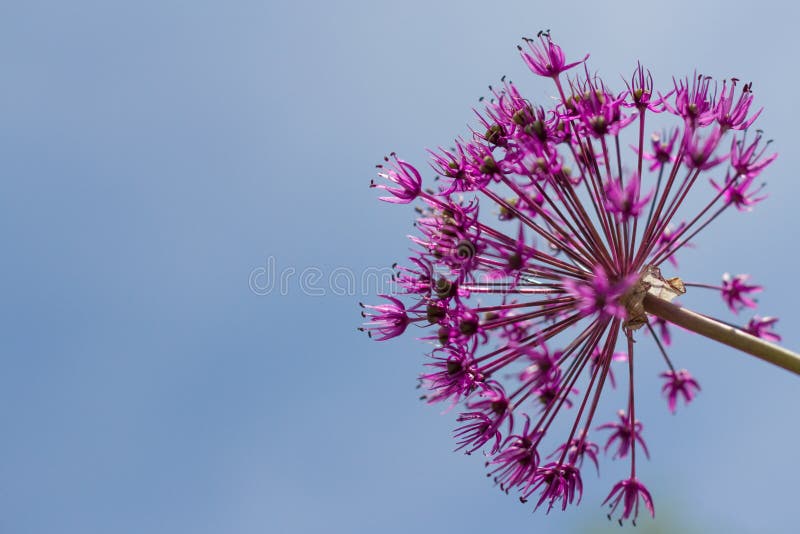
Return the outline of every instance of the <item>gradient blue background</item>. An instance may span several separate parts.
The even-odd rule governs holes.
[[[583,505],[549,517],[502,495],[484,477],[480,458],[451,453],[452,416],[419,402],[414,387],[424,347],[409,337],[378,345],[357,332],[359,294],[310,296],[293,277],[285,294],[256,295],[248,286],[249,275],[273,257],[279,269],[317,267],[326,279],[338,266],[358,272],[404,258],[412,210],[380,204],[367,185],[381,156],[393,149],[422,166],[425,147],[445,144],[464,131],[477,97],[503,74],[511,75],[534,101],[549,98],[551,86],[529,74],[514,49],[520,37],[549,27],[572,59],[591,51],[590,65],[618,88],[639,59],[653,71],[659,88],[692,71],[751,80],[764,113],[759,123],[782,155],[768,172],[770,199],[750,214],[725,217],[683,256],[681,275],[691,281],[716,281],[723,271],[750,272],[768,288],[761,298],[762,313],[777,315],[786,346],[800,348],[796,254],[798,177],[797,8],[764,1],[737,7],[726,3],[676,2],[603,7],[598,3],[375,2],[25,1],[0,6],[0,297],[0,533],[285,533],[580,532],[608,526],[600,502],[619,475],[605,462],[601,480],[587,475]],[[800,385],[795,376],[688,334],[676,333],[672,357],[699,377],[704,391],[692,406],[671,417],[658,393],[658,362],[642,363],[638,414],[644,423],[653,458],[639,469],[656,498],[657,520],[641,531],[796,532]],[[684,302],[704,311],[725,315],[720,301],[693,293]]]

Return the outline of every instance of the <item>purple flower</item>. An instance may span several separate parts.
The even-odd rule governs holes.
[[[674,114],[683,118],[687,125],[692,129],[710,124],[714,119],[714,113],[712,99],[710,95],[711,77],[695,75],[690,86],[688,79],[675,81],[674,92],[675,98],[674,107],[669,104],[665,97],[662,97],[666,108]]]
[[[734,205],[740,211],[751,211],[753,206],[762,200],[766,199],[766,195],[760,197],[756,197],[763,187],[763,185],[752,191],[747,191],[753,184],[753,178],[748,178],[738,179],[738,175],[732,179],[726,176],[725,185],[717,185],[713,179],[710,181],[713,187],[722,193],[724,200],[727,205]]]
[[[623,409],[618,411],[619,422],[610,422],[599,426],[596,430],[611,430],[612,432],[607,441],[603,451],[607,452],[610,447],[616,443],[617,448],[613,458],[625,458],[634,445],[634,441],[639,443],[649,459],[649,452],[641,435],[643,426],[640,421],[631,422],[630,418]]]
[[[631,478],[621,481],[614,486],[606,499],[603,503],[604,505],[608,503],[611,509],[608,515],[609,519],[616,511],[620,504],[622,504],[621,514],[618,520],[621,526],[623,521],[632,518],[633,525],[635,526],[639,511],[640,499],[653,518],[654,518],[654,508],[652,498],[648,490],[642,483],[632,476]]]
[[[753,293],[761,292],[764,288],[761,286],[747,284],[750,276],[746,274],[740,274],[733,277],[728,273],[724,273],[722,279],[722,284],[721,293],[724,301],[732,312],[737,313],[744,307],[756,308],[758,304],[747,295]]]
[[[569,81],[573,93],[581,94],[581,98],[576,98],[569,102],[569,117],[575,125],[579,120],[582,133],[592,137],[599,138],[607,134],[616,134],[635,119],[635,115],[627,116],[623,114],[626,93],[615,95],[607,91],[602,81],[588,78],[583,81]]]
[[[673,155],[676,140],[678,139],[679,129],[675,128],[668,138],[660,134],[656,133],[652,134],[650,138],[652,153],[643,153],[643,158],[652,162],[648,170],[651,172],[659,169],[669,163],[673,163],[675,159]]]
[[[521,46],[518,47],[525,62],[532,71],[538,75],[546,77],[557,78],[560,73],[570,69],[588,59],[588,53],[583,60],[567,64],[561,47],[552,42],[549,32],[540,32],[538,36],[539,43],[532,39],[525,39],[529,52],[524,52]]]
[[[704,135],[698,132],[701,130],[687,130],[683,140],[684,162],[688,168],[692,169],[707,170],[712,168],[723,162],[728,158],[728,154],[720,155],[712,157],[722,138],[722,129],[717,127],[712,127],[711,131]]]
[[[460,400],[473,392],[485,379],[479,371],[473,354],[475,343],[471,349],[464,345],[449,345],[441,348],[435,349],[432,355],[434,362],[426,364],[436,370],[435,372],[423,374],[420,378],[421,382],[432,393],[426,397],[430,403],[451,399],[453,407]]]
[[[562,355],[560,351],[551,352],[543,342],[541,345],[533,347],[527,349],[527,355],[531,362],[531,364],[524,368],[519,376],[520,382],[538,385],[541,383],[556,380],[557,382],[559,369],[558,362]]]
[[[583,487],[579,469],[572,465],[553,462],[538,469],[530,488],[524,489],[521,499],[524,503],[528,496],[536,491],[541,490],[540,498],[535,506],[535,510],[547,501],[547,512],[551,511],[557,502],[561,500],[561,509],[565,510],[568,504],[572,504],[576,497],[579,503],[582,495]]]
[[[487,383],[478,394],[476,398],[467,404],[467,408],[474,410],[459,415],[458,422],[465,423],[454,432],[455,437],[459,440],[457,450],[469,447],[467,455],[479,449],[489,442],[493,442],[490,452],[494,453],[499,450],[502,437],[500,428],[504,422],[508,422],[510,428],[514,426],[509,401],[499,383]]]
[[[422,178],[419,172],[410,164],[397,158],[396,155],[392,154],[393,162],[390,168],[386,169],[383,165],[376,166],[384,171],[377,174],[397,186],[371,183],[371,187],[376,188],[383,189],[393,196],[387,197],[380,197],[381,200],[391,203],[410,203],[420,195]],[[388,157],[384,159],[387,163],[390,161]]]
[[[516,280],[518,280],[526,266],[529,259],[533,257],[535,249],[527,244],[525,237],[524,225],[520,224],[515,246],[511,249],[507,246],[502,245],[497,247],[497,255],[506,261],[495,270],[498,277],[507,276],[511,276]]]
[[[730,163],[737,176],[742,176],[751,180],[761,173],[761,171],[774,161],[777,157],[776,153],[763,157],[770,143],[769,140],[759,151],[759,146],[762,136],[761,132],[758,132],[753,142],[746,146],[744,137],[741,139],[734,138],[731,143]]]
[[[585,458],[589,458],[596,468],[599,476],[599,470],[598,453],[599,449],[598,445],[586,439],[585,432],[581,432],[579,436],[574,437],[570,442],[562,444],[554,453],[550,455],[551,458],[558,455],[565,455],[569,463],[578,467],[582,467],[583,462]]]
[[[615,214],[620,221],[626,222],[639,216],[644,208],[648,203],[653,194],[651,193],[640,199],[639,195],[640,183],[640,177],[635,173],[623,188],[621,181],[613,180],[606,184],[606,207],[610,212]]]
[[[631,78],[630,83],[626,83],[629,94],[632,100],[631,106],[636,108],[641,112],[648,110],[658,113],[664,110],[662,103],[663,97],[652,101],[653,93],[653,79],[649,70],[645,70],[637,61],[637,66]]]
[[[361,330],[367,332],[369,336],[379,341],[383,341],[401,335],[409,324],[410,320],[404,305],[399,299],[388,295],[378,295],[381,297],[387,299],[390,303],[377,305],[370,305],[360,304],[366,311],[362,311],[362,317],[370,319],[370,322],[365,323]],[[377,333],[377,337],[373,335],[373,332]]]
[[[744,85],[738,101],[734,104],[734,91],[738,80],[732,77],[730,91],[726,95],[727,80],[723,81],[723,85],[720,97],[714,109],[714,115],[718,123],[723,131],[730,129],[739,130],[745,130],[757,119],[763,109],[763,107],[748,119],[747,116],[753,97],[751,89],[752,85],[748,83]]]
[[[676,410],[677,401],[679,393],[683,397],[685,404],[689,404],[697,393],[701,388],[697,382],[685,368],[677,371],[672,370],[659,374],[665,381],[662,391],[667,398],[669,410],[674,414]]]
[[[489,474],[503,491],[507,492],[513,487],[526,488],[534,485],[540,459],[537,449],[538,444],[543,434],[540,430],[531,430],[530,419],[526,414],[524,430],[519,434],[512,435],[507,438],[500,452],[490,461],[485,464],[488,466],[496,466]]]
[[[757,315],[750,319],[745,329],[749,333],[754,336],[769,341],[774,341],[776,342],[781,340],[781,336],[771,331],[774,325],[779,319],[775,317],[759,317]]]

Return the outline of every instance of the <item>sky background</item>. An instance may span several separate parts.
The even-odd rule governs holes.
[[[652,71],[658,88],[669,89],[672,77],[702,73],[753,81],[757,102],[766,108],[759,122],[781,155],[765,174],[770,198],[751,213],[724,217],[683,255],[680,275],[687,281],[716,282],[723,271],[751,274],[768,288],[760,298],[762,314],[778,315],[785,346],[800,348],[796,274],[800,153],[793,144],[800,115],[796,97],[797,8],[766,0],[741,7],[722,2],[612,3],[458,2],[39,1],[29,0],[0,6],[0,289],[0,533],[265,533],[602,532],[609,526],[600,503],[619,476],[606,461],[600,480],[588,475],[581,506],[548,516],[501,494],[484,476],[481,457],[452,453],[453,415],[419,402],[415,385],[426,347],[409,336],[379,345],[358,332],[358,300],[375,300],[372,286],[341,291],[347,273],[387,267],[406,255],[413,210],[379,203],[368,185],[377,162],[392,149],[423,168],[425,151],[465,133],[478,98],[505,73],[535,101],[547,101],[552,86],[529,73],[515,50],[520,38],[548,27],[571,59],[591,52],[590,65],[617,89],[639,60]],[[670,352],[677,365],[689,368],[704,388],[694,404],[671,417],[659,395],[658,364],[641,363],[637,415],[643,420],[652,458],[638,469],[656,499],[657,521],[643,520],[642,532],[792,532],[796,524],[800,391],[798,377],[680,331]],[[295,269],[284,290],[252,291],[251,279],[273,263],[278,272]],[[723,303],[709,295],[689,294],[685,304],[724,317]]]

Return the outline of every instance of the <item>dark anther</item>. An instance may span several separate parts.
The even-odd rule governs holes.
[[[446,309],[434,303],[429,303],[426,308],[426,314],[427,320],[431,323],[437,323],[441,320],[445,318],[446,314]]]
[[[462,367],[460,363],[456,361],[447,361],[447,371],[449,375],[453,375],[456,374],[462,370]]]
[[[448,328],[446,327],[441,327],[438,332],[437,334],[439,343],[442,345],[446,345],[448,342],[450,337],[450,333]]]
[[[538,120],[533,122],[530,126],[530,128],[533,134],[542,141],[546,141],[547,137],[547,132],[546,127],[544,121]],[[531,133],[526,130],[526,133]]]
[[[486,156],[483,161],[479,168],[480,172],[484,174],[496,174],[499,170],[498,166],[494,159],[490,156]]]
[[[467,319],[461,321],[459,325],[459,330],[463,335],[470,336],[476,333],[478,328],[478,324],[479,324],[477,319]]]
[[[437,296],[441,299],[448,299],[454,296],[456,292],[456,284],[448,280],[443,277],[440,277],[435,284],[434,290]]]
[[[495,401],[491,403],[491,408],[494,413],[499,415],[505,412],[508,406],[508,402],[504,400],[500,401]]]
[[[529,119],[528,110],[522,109],[514,113],[512,117],[512,121],[516,124],[520,126],[524,126],[528,123]]]
[[[504,129],[500,124],[494,124],[486,131],[485,136],[486,141],[492,144],[499,145],[503,141],[504,133],[505,135]]]
[[[475,254],[475,245],[471,241],[464,239],[459,242],[456,248],[456,254],[458,258],[464,260],[471,259]]]

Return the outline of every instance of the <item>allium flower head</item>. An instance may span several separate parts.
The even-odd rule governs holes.
[[[420,380],[427,402],[457,406],[456,448],[470,454],[483,450],[489,475],[501,489],[549,510],[580,502],[583,488],[582,470],[590,463],[599,474],[597,434],[605,434],[605,448],[612,458],[629,463],[631,476],[615,485],[605,501],[620,518],[635,520],[641,503],[653,515],[651,494],[637,477],[637,460],[649,455],[636,414],[635,369],[640,358],[664,358],[663,392],[672,413],[680,396],[688,404],[701,387],[686,369],[676,371],[665,349],[671,342],[666,320],[676,322],[681,309],[668,302],[694,287],[718,291],[732,312],[756,305],[750,296],[762,288],[748,283],[747,275],[725,276],[721,286],[684,282],[660,271],[678,267],[676,257],[720,216],[757,203],[751,181],[774,160],[759,134],[748,144],[745,133],[761,112],[750,113],[754,96],[748,83],[737,97],[737,79],[718,83],[706,76],[676,79],[660,92],[651,73],[638,63],[623,89],[614,89],[587,68],[571,70],[588,59],[572,62],[546,31],[519,47],[524,63],[552,87],[553,100],[533,104],[508,80],[491,89],[470,135],[428,152],[435,177],[425,189],[417,166],[393,156],[379,174],[389,185],[375,185],[392,195],[381,199],[393,203],[418,202],[410,262],[396,267],[397,296],[385,296],[387,303],[365,307],[366,329],[380,341],[403,334],[411,322],[433,348]],[[596,425],[605,389],[626,386],[627,396],[614,421]],[[760,338],[777,339],[770,330],[776,318],[751,319],[745,331]],[[657,113],[668,126],[651,137],[646,119]],[[699,210],[688,210],[684,201],[690,195],[706,199]],[[556,418],[567,419],[569,431],[557,431]]]

